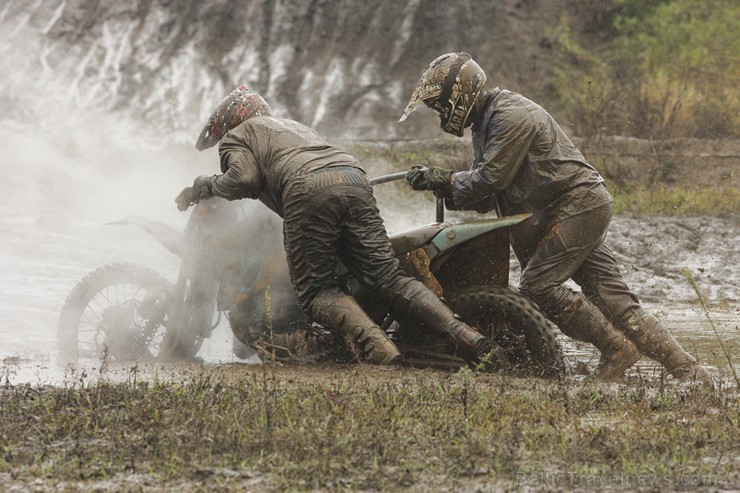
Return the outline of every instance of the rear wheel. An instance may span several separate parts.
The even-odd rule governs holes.
[[[554,326],[544,315],[535,304],[525,297],[505,287],[492,285],[471,287],[457,293],[449,300],[450,307],[467,323],[475,327],[501,347],[510,365],[518,369],[544,376],[552,377],[564,374],[567,367],[563,353],[554,335]]]
[[[63,363],[75,363],[81,358],[107,359],[115,361],[143,361],[156,359],[166,332],[167,314],[166,300],[172,285],[156,271],[143,266],[129,263],[115,263],[98,268],[83,278],[70,293],[61,311],[58,326],[58,341],[59,361]]]

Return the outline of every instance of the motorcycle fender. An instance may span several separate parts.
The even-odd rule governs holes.
[[[139,227],[157,240],[168,250],[177,256],[182,257],[184,249],[184,240],[183,233],[174,227],[159,221],[152,220],[141,217],[130,217],[122,220],[106,223],[110,225],[134,225]]]
[[[446,251],[481,235],[495,230],[509,227],[519,223],[532,215],[530,214],[521,214],[512,216],[483,220],[448,226],[435,236],[432,243],[436,249],[442,254]]]
[[[431,270],[443,288],[445,297],[450,297],[461,290],[478,285],[508,286],[510,253],[509,228],[527,218],[528,214],[520,215],[452,226],[441,232],[435,239],[433,246],[435,250],[439,249],[439,254],[432,258]]]

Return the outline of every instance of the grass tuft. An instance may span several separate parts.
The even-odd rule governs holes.
[[[458,488],[467,489],[493,484],[505,487],[539,479],[543,471],[580,481],[607,475],[658,475],[670,487],[689,477],[700,477],[716,486],[737,486],[740,479],[735,463],[738,415],[737,388],[720,395],[704,388],[639,385],[622,387],[586,382],[578,384],[508,377],[464,371],[454,374],[430,371],[356,367],[300,367],[271,365],[267,374],[261,366],[232,365],[206,369],[184,382],[144,381],[81,383],[62,388],[11,386],[1,390],[3,420],[0,424],[0,471],[19,481],[42,476],[52,482],[99,481],[144,473],[159,485],[216,485],[227,492],[258,483],[267,490],[361,489],[376,490]]]

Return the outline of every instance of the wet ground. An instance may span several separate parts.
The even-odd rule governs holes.
[[[132,261],[154,268],[172,281],[177,275],[178,259],[136,227],[106,225],[105,214],[92,213],[73,219],[49,211],[27,215],[16,208],[5,206],[0,212],[0,315],[0,383],[58,384],[79,378],[82,372],[94,377],[100,371],[98,361],[87,361],[76,373],[67,373],[56,364],[56,324],[60,308],[69,292],[86,273],[104,264],[120,261]],[[740,269],[735,259],[740,238],[738,222],[730,218],[636,218],[618,217],[613,222],[610,239],[628,282],[643,300],[647,308],[661,318],[685,347],[716,373],[729,376],[728,360],[737,365],[740,336]],[[232,355],[230,330],[222,323],[199,353],[208,365],[240,361]],[[573,360],[594,364],[597,356],[591,348],[562,338],[566,352]],[[648,360],[642,360],[633,372],[658,376],[660,370]],[[696,293],[682,273],[684,267],[692,274],[708,308],[705,313]],[[125,380],[131,365],[111,370]],[[168,219],[172,225],[182,224],[184,217],[173,214]],[[168,372],[172,369],[154,365],[157,371]],[[517,272],[514,264],[511,281],[516,281]],[[393,215],[386,221],[393,227]]]

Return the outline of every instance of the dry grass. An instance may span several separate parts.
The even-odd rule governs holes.
[[[614,214],[621,214],[675,216],[729,216],[740,212],[740,189],[733,186],[717,187],[685,185],[669,187],[662,185],[627,187],[612,186],[608,187],[614,198]]]
[[[399,490],[434,491],[530,485],[574,487],[612,478],[616,486],[636,486],[635,481],[659,481],[663,487],[678,487],[692,480],[694,486],[737,488],[740,484],[738,469],[738,389],[708,390],[702,387],[666,385],[662,382],[605,385],[577,380],[547,381],[461,371],[456,373],[360,366],[266,366],[226,365],[214,367],[206,366],[182,380],[163,381],[138,375],[138,369],[132,369],[126,382],[86,381],[84,377],[62,388],[5,387],[0,394],[0,489],[38,479],[46,490],[79,484],[86,488],[128,488],[142,481],[152,489],[202,489],[274,491],[295,490]]]

